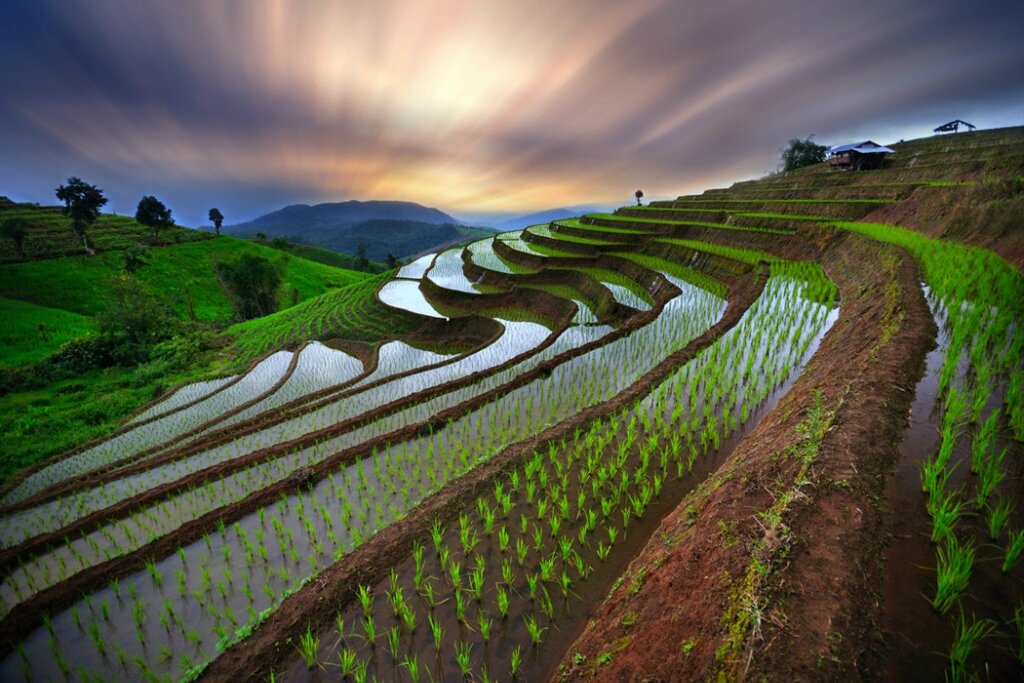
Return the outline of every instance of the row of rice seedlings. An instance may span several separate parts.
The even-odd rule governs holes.
[[[33,473],[5,495],[0,503],[6,505],[18,502],[78,474],[126,460],[144,450],[164,443],[266,392],[283,376],[290,363],[292,352],[282,351],[270,356],[258,364],[236,383],[198,403],[154,421],[136,427],[74,455],[62,459]]]
[[[606,224],[613,221],[628,224],[641,223],[647,223],[655,225],[668,225],[680,227],[686,227],[690,226],[730,231],[751,232],[782,235],[793,235],[794,231],[790,229],[784,229],[764,227],[745,226],[714,222],[672,220],[660,218],[646,218],[603,213],[588,214],[586,218],[602,221]]]
[[[301,350],[298,361],[292,373],[282,386],[269,396],[246,409],[221,421],[215,426],[205,430],[204,434],[215,429],[219,430],[244,421],[316,392],[351,381],[363,372],[363,363],[356,358],[342,351],[335,350],[315,341],[309,343]]]
[[[339,668],[355,680],[398,678],[402,668],[413,681],[422,670],[436,680],[456,673],[482,680],[519,676],[543,644],[547,633],[558,628],[596,565],[606,562],[635,520],[641,520],[668,480],[687,476],[699,456],[718,448],[721,440],[741,424],[734,416],[747,415],[801,366],[813,348],[802,340],[819,340],[827,325],[824,316],[813,316],[772,354],[756,354],[762,346],[758,336],[780,312],[771,299],[783,299],[782,315],[790,325],[804,318],[800,310],[810,305],[778,278],[769,283],[764,305],[631,408],[576,432],[572,440],[534,453],[522,466],[495,482],[492,495],[481,498],[446,531],[436,522],[429,538],[415,544],[412,556],[371,592],[367,586],[359,587],[359,601],[338,612],[336,633],[305,637],[298,647],[307,667]],[[381,607],[375,595],[386,595],[389,606]],[[756,359],[751,372],[745,359]],[[418,632],[416,624],[430,625]]]
[[[141,510],[126,520],[119,520],[50,551],[24,563],[0,584],[0,591],[5,611],[42,589],[54,585],[80,570],[134,549],[177,528],[181,523],[243,498],[286,477],[297,469],[314,465],[330,454],[380,436],[392,433],[411,423],[422,422],[441,411],[456,406],[485,392],[500,387],[539,363],[606,335],[611,328],[591,328],[569,330],[542,352],[472,385],[446,393],[375,421],[341,436],[268,459],[252,467],[197,487],[148,509]]]
[[[449,290],[475,294],[481,293],[465,275],[463,270],[462,247],[456,247],[440,253],[433,265],[426,274],[427,278],[439,286]]]
[[[583,237],[556,231],[549,225],[539,225],[528,228],[526,232],[539,236],[579,244],[598,247],[613,247],[617,245],[621,245],[626,246],[631,240],[627,237],[621,236],[617,239],[611,233],[606,233],[602,238],[590,237]]]
[[[482,268],[504,274],[526,274],[538,272],[536,270],[507,261],[494,252],[493,242],[494,238],[487,238],[470,244],[466,248],[470,255],[471,262]]]
[[[179,609],[199,614],[216,611],[199,624],[206,630],[196,646],[209,659],[225,636],[242,632],[247,623],[318,572],[325,560],[344,554],[450,479],[467,471],[477,462],[516,440],[530,436],[594,403],[611,397],[663,358],[707,328],[721,312],[721,305],[708,295],[690,287],[659,319],[630,335],[557,367],[541,388],[532,384],[507,394],[429,436],[392,447],[344,470],[355,486],[342,490],[332,489],[333,480],[320,482],[312,491],[292,496],[240,522],[245,528],[262,527],[264,539],[272,532],[280,544],[276,556],[282,565],[275,570],[269,558],[259,563],[248,558],[265,557],[257,548],[252,554],[224,551],[224,561],[212,561],[219,551],[207,556],[202,543],[184,547],[181,560],[176,556],[161,561],[160,572],[182,570],[189,580],[188,567],[203,567],[214,574],[208,585],[222,589],[224,605],[235,604],[228,614],[204,593],[195,596],[193,584],[186,581],[187,594],[167,596],[162,586],[147,579],[149,590],[141,592],[149,602],[170,599]],[[126,613],[103,625],[104,641],[119,643],[151,668],[182,673],[181,662],[152,657],[144,642],[117,627],[130,622]],[[60,649],[68,659],[79,658],[77,666],[104,668],[102,652],[74,650],[65,642]],[[239,554],[246,558],[246,579],[250,584],[243,603],[231,578],[243,571],[236,560]],[[211,539],[211,551],[231,546],[229,538]],[[69,619],[70,609],[54,617],[54,621]],[[29,637],[24,646],[31,651],[37,640]],[[302,516],[303,509],[317,510],[320,514]],[[242,609],[250,619],[242,620],[236,613]],[[251,588],[264,585],[271,587],[263,592]],[[199,657],[199,650],[189,656],[194,663]],[[306,533],[293,533],[300,525]],[[157,612],[150,603],[148,613]]]
[[[177,480],[197,470],[294,440],[304,435],[356,417],[430,387],[499,365],[539,345],[550,333],[545,327],[530,323],[506,323],[506,333],[494,343],[451,364],[430,369],[353,393],[309,411],[206,449],[195,454],[122,479],[114,479],[91,488],[81,490],[6,517],[0,531],[0,545],[8,547],[43,533],[55,531],[84,516],[156,486]],[[426,360],[419,353],[402,356],[414,360]],[[392,372],[403,366],[396,361],[387,363]]]
[[[966,681],[975,674],[966,668],[968,657],[984,640],[1005,627],[995,622],[965,617],[962,601],[969,594],[980,551],[995,546],[1001,548],[999,563],[1003,574],[1013,574],[1024,552],[1023,531],[1008,528],[1013,505],[997,492],[1006,480],[1007,449],[997,445],[1004,425],[1020,440],[1024,435],[1024,388],[1020,382],[1024,368],[1024,335],[1019,334],[1024,317],[1024,282],[1001,258],[986,250],[935,240],[892,226],[840,222],[842,227],[908,248],[923,264],[929,303],[942,332],[940,339],[943,358],[939,379],[939,448],[921,463],[921,479],[926,509],[932,520],[931,540],[936,552],[935,592],[930,601],[934,610],[953,619],[955,635],[948,658],[950,678]],[[964,530],[958,532],[959,523],[968,516],[981,516],[986,522],[987,538],[977,539]],[[970,435],[970,456],[962,463],[952,462],[953,450]],[[971,470],[966,486],[952,485],[958,467]],[[997,612],[1013,606],[990,605]]]
[[[200,399],[210,394],[229,382],[237,378],[237,374],[212,380],[207,380],[191,383],[177,390],[165,399],[140,412],[128,421],[128,424],[137,423],[169,412],[187,404]]]

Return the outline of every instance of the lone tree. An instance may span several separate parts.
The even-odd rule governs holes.
[[[393,269],[398,267],[399,263],[398,259],[393,253],[389,251],[386,256],[385,262],[388,269]]]
[[[356,247],[355,253],[356,259],[356,264],[355,269],[358,270],[363,271],[367,269],[369,265],[367,254],[370,245],[364,242],[360,242]]]
[[[276,311],[279,290],[283,281],[281,268],[265,258],[251,254],[244,254],[234,261],[214,264],[214,270],[232,301],[237,317],[242,321],[267,315]]]
[[[825,161],[828,146],[814,143],[814,136],[813,134],[804,139],[793,138],[788,141],[788,145],[782,152],[781,157],[784,171],[790,171]]]
[[[89,247],[86,235],[86,230],[98,217],[100,208],[108,202],[107,198],[103,196],[102,190],[75,177],[69,177],[65,185],[56,188],[56,197],[65,203],[61,212],[66,216],[70,217],[73,231],[82,242],[85,249],[89,252]]]
[[[639,189],[637,189],[634,194],[634,197],[635,195],[637,201],[637,205],[640,206],[641,204],[641,200],[644,195],[643,191]]]
[[[158,234],[161,229],[172,227],[174,223],[170,210],[159,200],[155,197],[151,196],[144,196],[139,202],[135,216],[135,219],[141,224],[148,226],[153,230],[154,236]]]
[[[148,250],[141,244],[136,243],[130,246],[125,250],[123,255],[124,261],[123,268],[125,273],[132,274],[148,264],[147,256]]]
[[[211,208],[208,213],[209,220],[213,222],[217,236],[219,236],[224,217],[218,208]]]
[[[0,225],[0,236],[10,239],[13,241],[19,259],[24,259],[24,241],[28,233],[28,222],[23,218],[9,218]]]

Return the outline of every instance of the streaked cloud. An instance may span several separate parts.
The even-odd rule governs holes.
[[[1024,53],[1014,32],[1024,21],[1021,2],[906,0],[853,2],[610,0],[488,2],[476,0],[229,1],[50,0],[12,10],[0,34],[0,104],[0,193],[43,202],[66,174],[77,173],[103,185],[121,210],[129,210],[143,193],[165,196],[185,222],[201,222],[210,203],[220,203],[241,220],[286,201],[388,198],[418,201],[454,212],[525,211],[561,205],[625,200],[638,185],[649,194],[675,194],[770,170],[787,138],[814,132],[826,142],[853,136],[922,135],[949,117],[975,117],[981,127],[1024,123]]]

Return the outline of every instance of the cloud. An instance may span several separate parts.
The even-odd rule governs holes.
[[[274,193],[314,201],[347,198],[401,198],[461,211],[518,211],[623,197],[638,185],[668,195],[771,169],[786,138],[815,132],[822,138],[872,130],[928,133],[938,112],[993,111],[1018,120],[975,121],[982,126],[1020,122],[1024,60],[1014,27],[1024,24],[1024,5],[1018,2],[955,3],[950,0],[870,0],[853,4],[740,0],[706,3],[667,0],[520,2],[456,0],[321,2],[211,2],[139,3],[128,0],[51,0],[15,8],[0,33],[0,59],[12,67],[0,74],[0,143],[8,152],[0,161],[0,191],[43,200],[69,168],[98,174],[114,194],[173,192],[179,215],[201,217],[218,188],[238,199],[237,212],[258,210],[245,188],[280,188]]]

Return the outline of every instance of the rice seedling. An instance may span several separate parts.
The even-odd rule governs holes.
[[[1024,529],[1008,532],[1008,540],[1003,562],[1001,567],[1002,573],[1008,573],[1014,568],[1024,554]]]
[[[995,633],[997,626],[991,619],[983,619],[979,620],[972,616],[969,622],[962,608],[960,609],[959,618],[955,623],[954,638],[949,654],[949,680],[958,682],[976,680],[967,667],[969,657],[977,648],[981,641]]]
[[[936,593],[932,603],[933,608],[941,614],[946,614],[956,602],[968,585],[974,561],[974,548],[971,539],[961,545],[955,535],[947,535],[937,549],[936,586]]]
[[[461,641],[455,644],[456,661],[463,677],[467,677],[470,673],[472,667],[471,656],[472,644]]]
[[[526,615],[524,618],[524,622],[532,644],[535,648],[542,643],[543,632],[548,629],[540,627],[532,615]]]
[[[311,627],[307,624],[307,631],[300,635],[299,642],[295,647],[306,664],[308,669],[312,670],[317,665],[319,644],[319,638],[311,632]]]

